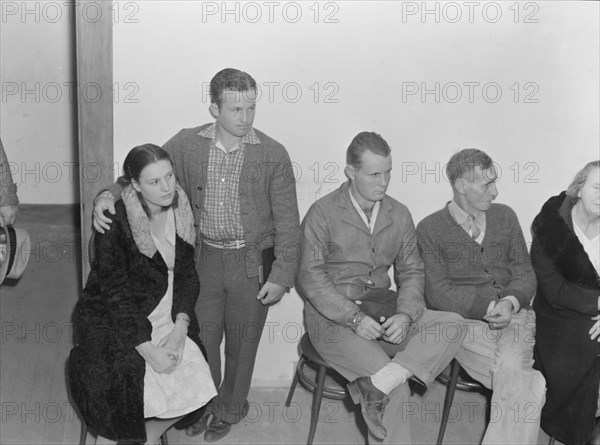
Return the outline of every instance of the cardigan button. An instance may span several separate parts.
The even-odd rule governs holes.
[[[200,207],[200,205],[199,204],[195,204],[195,206],[198,210]]]

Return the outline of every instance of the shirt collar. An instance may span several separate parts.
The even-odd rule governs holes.
[[[381,205],[381,201],[377,201],[374,206],[372,210],[370,222],[365,213],[355,199],[349,186],[348,188],[349,195],[352,203],[355,208],[358,212],[361,218],[366,225],[369,229],[372,234],[374,227]]]
[[[459,207],[454,199],[448,203],[448,209],[451,215],[457,223],[463,227],[464,227],[466,231],[469,224],[468,220],[469,214]],[[481,234],[478,240],[481,239],[486,230],[487,222],[486,216],[486,212],[480,212],[475,218],[475,222],[481,231]]]
[[[448,203],[448,209],[451,215],[459,225],[462,225],[466,223],[469,215],[462,209],[459,207],[453,199],[453,200]]]
[[[253,127],[252,127],[248,133],[244,136],[240,140],[239,144],[249,144],[256,145],[261,143],[261,142]],[[199,136],[210,139],[216,142],[216,123],[214,123],[209,126],[198,133]]]

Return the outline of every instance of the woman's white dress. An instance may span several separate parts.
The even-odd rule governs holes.
[[[157,373],[146,363],[144,383],[144,417],[170,418],[182,416],[203,406],[207,403],[217,394],[208,365],[198,346],[186,336],[182,362],[170,373]],[[160,340],[170,333],[174,327],[174,323],[171,317],[173,294],[173,271],[175,259],[175,222],[173,209],[168,209],[165,233],[168,243],[162,242],[152,235],[156,246],[168,267],[168,287],[165,294],[155,309],[148,317],[152,325],[152,343],[156,346]]]

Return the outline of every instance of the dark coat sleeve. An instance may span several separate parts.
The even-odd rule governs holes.
[[[542,298],[554,309],[569,309],[587,315],[594,316],[598,314],[598,290],[584,287],[566,279],[555,266],[551,258],[549,258],[535,236],[534,237],[531,252],[533,267],[537,276],[538,286],[541,291],[535,298]]]
[[[134,347],[151,339],[152,326],[139,303],[139,290],[129,276],[129,271],[135,261],[131,254],[130,245],[133,240],[127,240],[125,234],[129,230],[126,219],[124,208],[120,207],[114,218],[113,228],[103,234],[96,233],[95,238],[96,257],[95,258],[98,278],[99,292],[103,304],[117,331],[118,336],[125,347]]]

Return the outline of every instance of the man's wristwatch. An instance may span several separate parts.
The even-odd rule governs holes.
[[[359,309],[355,311],[352,315],[352,317],[348,323],[348,327],[355,332],[356,332],[361,322],[366,315],[366,314]]]

